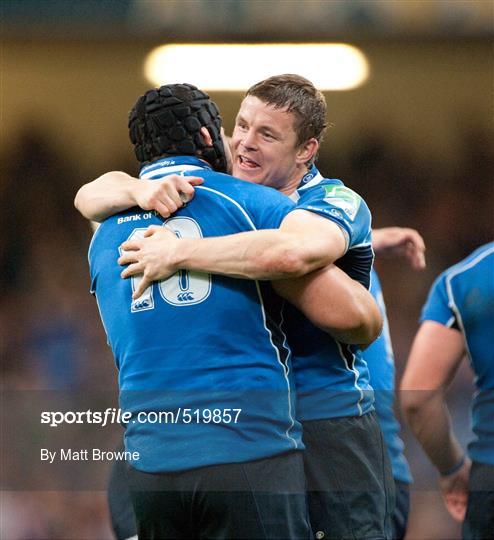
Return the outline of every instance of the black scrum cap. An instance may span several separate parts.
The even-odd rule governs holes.
[[[190,84],[170,84],[148,91],[138,99],[129,116],[129,135],[134,147],[136,157],[142,163],[150,162],[157,158],[176,155],[195,155],[207,161],[216,170],[222,172],[226,171],[226,161],[225,152],[220,132],[221,126],[221,119],[218,108],[208,95]],[[206,146],[200,132],[201,127],[207,127],[213,141],[213,146]]]

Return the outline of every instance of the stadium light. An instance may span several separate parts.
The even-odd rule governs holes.
[[[369,65],[366,57],[359,49],[351,45],[338,43],[305,44],[200,44],[166,45],[155,48],[148,55],[145,62],[144,71],[146,78],[154,85],[188,82],[206,90],[229,91],[244,91],[253,84],[269,76],[285,73],[294,73],[307,77],[319,90],[347,90],[355,88],[363,84],[369,76]]]

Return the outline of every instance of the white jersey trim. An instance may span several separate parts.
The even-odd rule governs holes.
[[[149,180],[156,176],[159,177],[167,175],[175,172],[179,172],[182,174],[185,172],[195,170],[204,170],[204,168],[199,166],[189,165],[182,164],[184,165],[179,165],[164,167],[157,168],[146,172],[139,177],[142,179]]]
[[[359,398],[357,402],[357,405],[359,416],[362,416],[363,412],[362,410],[361,403],[364,398],[364,393],[362,389],[358,385],[358,380],[360,376],[359,372],[356,368],[354,363],[353,369],[349,367],[347,360],[342,350],[341,343],[335,340],[340,355],[343,360],[346,367],[348,371],[352,372],[354,375],[354,387],[358,390],[359,394]],[[352,355],[355,356],[352,351]]]
[[[362,247],[366,247],[370,246],[372,249],[372,242],[363,242],[363,243],[352,245],[349,249],[349,250]]]
[[[266,315],[264,306],[264,302],[257,279],[255,282],[260,304],[264,327],[269,336],[270,342],[276,354],[277,360],[282,369],[287,386],[288,406],[288,413],[290,424],[285,433],[287,438],[292,441],[295,449],[299,448],[297,442],[289,433],[293,428],[295,424],[295,421],[292,410],[291,391],[289,379],[289,373],[288,356],[286,367],[281,360],[280,351],[274,344],[271,330],[267,327],[266,320]],[[208,191],[217,195],[227,200],[236,206],[246,219],[253,230],[258,230],[252,221],[250,217],[240,205],[238,202],[223,193],[211,188],[203,186],[197,186],[196,189]],[[284,333],[282,333],[285,338],[283,345],[284,346],[286,342],[286,337]]]
[[[214,189],[202,185],[200,186],[196,186],[195,189],[203,190],[208,191],[217,195],[227,200],[236,206],[246,219],[253,230],[258,230],[250,217],[245,211],[239,203],[230,197]]]
[[[319,171],[315,177],[306,184],[301,187],[298,188],[298,190],[303,190],[316,185],[325,179],[324,178]]]
[[[445,326],[449,328],[451,328],[454,323],[456,319],[457,318],[453,315],[446,323]]]
[[[300,195],[296,189],[289,197],[293,202],[298,203],[298,202],[300,199]]]
[[[459,266],[454,269],[446,275],[446,291],[447,293],[449,306],[455,314],[458,324],[463,335],[466,350],[471,364],[472,364],[472,356],[469,348],[464,325],[460,312],[458,308],[453,294],[451,282],[453,278],[469,270],[474,267],[485,258],[493,253],[494,253],[494,247],[493,247],[478,255],[474,259]]]
[[[292,441],[294,448],[297,449],[298,447],[296,440],[288,433],[293,429],[295,422],[292,411],[291,394],[290,385],[288,376],[289,372],[288,362],[286,367],[281,360],[279,349],[274,344],[271,330],[267,327],[265,310],[264,305],[264,301],[260,290],[259,283],[256,279],[255,283],[261,305],[261,309],[264,327],[268,333],[271,344],[276,353],[277,360],[282,369],[287,386],[288,406],[288,414],[290,421],[290,426],[286,429],[285,434],[288,439]]]
[[[91,253],[93,246],[95,240],[100,231],[100,224],[98,224],[98,225],[94,230],[93,234],[91,238],[87,253],[87,256],[88,264],[91,271]],[[93,276],[90,271],[90,277],[91,281],[90,288],[90,294],[94,295],[95,293],[92,286],[93,282]]]

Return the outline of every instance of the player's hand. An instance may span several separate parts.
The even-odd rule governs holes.
[[[126,241],[121,246],[122,254],[118,260],[119,265],[129,265],[121,274],[122,279],[141,274],[143,277],[137,288],[132,295],[133,299],[139,298],[153,281],[159,280],[167,278],[178,270],[173,263],[173,255],[178,247],[179,240],[175,234],[166,227],[155,226],[151,226],[145,231],[143,239]]]
[[[160,180],[140,180],[135,184],[132,195],[136,205],[145,210],[154,210],[164,217],[168,217],[175,212],[194,197],[195,192],[194,187],[203,183],[204,179],[194,176],[185,176],[172,174]]]
[[[450,514],[456,521],[460,522],[464,521],[468,499],[468,483],[471,466],[471,460],[466,457],[464,465],[455,473],[439,479],[439,484],[445,505]]]
[[[422,269],[426,267],[425,256],[425,244],[423,238],[415,229],[398,227],[389,227],[373,230],[373,236],[372,247],[377,257],[405,257],[414,269]]]

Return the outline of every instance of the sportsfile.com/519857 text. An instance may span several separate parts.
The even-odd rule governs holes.
[[[108,408],[103,411],[93,411],[89,409],[85,411],[41,411],[41,424],[47,424],[51,427],[57,427],[64,424],[95,424],[103,427],[109,424],[146,423],[154,424],[158,423],[171,424],[207,423],[220,424],[238,423],[242,409],[238,408],[205,408],[197,409],[181,408],[171,411],[142,411],[134,413],[115,408]]]

